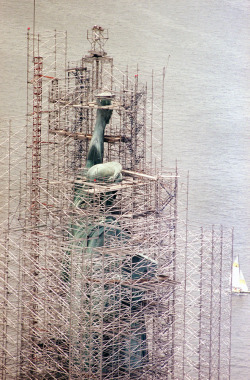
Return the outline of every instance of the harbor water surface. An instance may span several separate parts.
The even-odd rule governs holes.
[[[249,48],[248,44],[250,19],[250,4],[248,0],[189,0],[156,0],[152,1],[112,0],[102,1],[58,0],[48,1],[36,0],[36,33],[55,29],[68,31],[68,57],[75,61],[85,54],[89,48],[86,38],[86,30],[97,24],[109,29],[109,40],[105,49],[114,57],[115,65],[124,69],[129,66],[131,71],[135,70],[138,62],[140,79],[150,81],[152,68],[156,79],[161,77],[162,68],[166,66],[166,76],[164,106],[165,113],[164,136],[164,165],[173,167],[177,159],[181,174],[189,171],[190,183],[189,216],[193,225],[200,226],[223,225],[234,228],[234,253],[240,255],[240,262],[247,282],[250,286],[250,189],[248,176],[250,169],[250,119],[248,103],[249,93],[247,86],[249,79]],[[28,27],[33,28],[33,0],[16,1],[0,0],[1,6],[0,42],[1,58],[0,65],[1,71],[0,118],[24,117],[26,109],[26,33]],[[232,341],[232,380],[250,379],[250,366],[249,362],[250,348],[250,296],[233,296]],[[186,181],[185,176],[180,178],[181,183]]]

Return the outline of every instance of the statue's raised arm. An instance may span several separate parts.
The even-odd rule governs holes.
[[[86,175],[88,180],[93,181],[99,181],[116,182],[121,181],[122,176],[121,174],[122,166],[117,162],[111,162],[103,163],[104,149],[104,133],[106,125],[109,123],[112,113],[112,109],[104,107],[110,106],[112,101],[113,95],[109,92],[105,92],[97,95],[97,103],[100,108],[97,109],[96,122],[92,137],[87,155],[86,168],[90,170],[88,170]]]

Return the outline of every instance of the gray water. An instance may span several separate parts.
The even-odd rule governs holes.
[[[190,217],[194,224],[201,225],[222,224],[226,226],[234,226],[235,236],[235,255],[239,254],[246,281],[250,286],[250,225],[249,210],[250,189],[248,175],[250,167],[250,153],[249,94],[248,84],[249,76],[249,51],[248,42],[250,18],[250,2],[246,0],[136,0],[71,0],[36,0],[36,31],[54,30],[68,30],[68,57],[75,61],[85,54],[89,48],[86,39],[86,30],[97,24],[109,29],[108,53],[115,58],[115,65],[122,68],[139,66],[142,79],[149,77],[152,69],[157,73],[161,73],[162,66],[167,66],[166,94],[165,99],[165,122],[164,165],[173,166],[177,158],[179,169],[190,172]],[[0,42],[1,57],[0,66],[1,72],[0,117],[9,118],[26,114],[26,36],[27,28],[33,25],[33,0],[27,0],[0,0],[1,7]],[[232,354],[232,380],[250,379],[250,366],[249,362],[250,346],[250,296],[233,297]]]

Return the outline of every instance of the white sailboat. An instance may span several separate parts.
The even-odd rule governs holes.
[[[232,292],[235,293],[250,293],[243,274],[240,268],[239,261],[239,256],[237,256],[234,261],[233,263],[232,274]]]

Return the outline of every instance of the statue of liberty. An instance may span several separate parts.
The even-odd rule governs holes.
[[[68,254],[63,273],[64,280],[75,286],[74,296],[71,300],[71,306],[74,312],[72,316],[72,354],[77,366],[81,366],[83,373],[89,374],[87,378],[104,378],[111,379],[122,378],[122,373],[130,378],[135,378],[138,373],[142,373],[143,367],[148,361],[148,354],[145,319],[143,314],[138,318],[144,302],[144,291],[133,286],[133,282],[144,276],[151,278],[156,274],[156,263],[145,256],[137,254],[128,256],[120,254],[121,247],[126,247],[131,237],[130,231],[122,230],[115,214],[112,214],[112,206],[116,199],[116,191],[112,190],[112,186],[102,192],[97,201],[93,193],[89,192],[88,183],[102,184],[105,190],[105,183],[110,184],[122,181],[122,168],[120,162],[111,162],[103,163],[104,149],[104,131],[112,116],[112,109],[103,107],[111,105],[112,97],[111,93],[104,93],[97,96],[98,107],[95,126],[89,147],[86,162],[86,167],[78,177],[74,189],[74,208],[79,211],[78,215],[83,214],[72,222],[70,229],[70,242],[71,249]],[[71,273],[70,262],[76,258],[79,264],[75,273]],[[109,248],[116,249],[117,266],[114,259],[110,260]],[[103,211],[95,212],[101,202]],[[119,334],[119,323],[123,326]],[[133,315],[137,316],[133,323]]]

